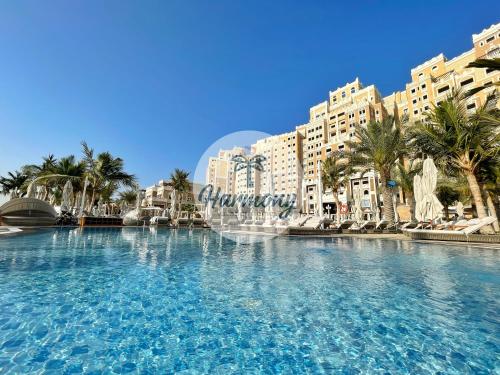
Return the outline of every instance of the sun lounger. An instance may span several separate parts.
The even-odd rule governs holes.
[[[320,229],[320,227],[329,219],[324,218],[314,217],[312,217],[303,224],[302,227],[309,229]]]
[[[390,223],[386,220],[381,220],[376,226],[374,231],[381,232],[385,229],[386,229],[389,224]]]
[[[342,221],[338,227],[340,229],[347,229],[352,226],[355,222],[355,221],[350,219],[346,219]]]
[[[364,222],[360,227],[361,230],[372,230],[376,228],[376,222],[371,220],[368,220]]]
[[[469,221],[470,224],[465,226],[460,226],[460,229],[436,229],[432,230],[424,229],[412,229],[406,230],[410,235],[412,239],[424,239],[447,240],[463,240],[463,236],[468,240],[469,235],[473,234],[477,232],[484,227],[494,223],[497,219],[491,216],[485,218],[472,221],[473,222]]]
[[[302,216],[294,219],[290,220],[288,225],[291,226],[298,227],[303,226],[305,222],[311,218],[311,216]]]
[[[401,226],[402,231],[403,230],[408,229],[415,229],[419,223],[416,221],[409,221]]]

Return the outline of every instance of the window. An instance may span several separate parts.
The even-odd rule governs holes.
[[[433,71],[437,70],[437,66],[433,66],[432,68],[432,72]]]
[[[488,74],[494,71],[494,69],[492,68],[487,68],[486,71],[487,75]]]
[[[345,98],[346,94],[345,92],[341,92],[343,93],[341,94],[342,98]]]
[[[416,104],[417,103],[417,99],[415,99],[411,102],[414,104]]]
[[[418,110],[414,110],[414,113],[415,115],[418,114]]]
[[[355,89],[356,88],[352,87],[350,92],[352,93],[350,94],[355,93]]]
[[[449,90],[449,86],[447,85],[437,90],[438,94],[440,94]]]
[[[427,95],[423,95],[422,100],[427,100]]]
[[[467,109],[474,109],[476,107],[475,103],[472,103],[467,105]]]
[[[423,89],[427,88],[426,87],[426,84],[422,84],[421,87]]]
[[[460,83],[462,87],[467,85],[473,82],[474,81],[473,78],[468,78],[470,79],[465,80]]]
[[[412,90],[411,88],[411,93],[414,94],[415,94],[416,90],[414,87]]]
[[[491,36],[490,38],[486,39],[486,43],[488,43],[494,40],[495,36]]]

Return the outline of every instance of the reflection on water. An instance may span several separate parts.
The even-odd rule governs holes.
[[[256,372],[368,372],[383,369],[389,372],[489,372],[494,368],[498,354],[500,275],[498,252],[458,246],[439,246],[396,241],[340,238],[273,238],[259,243],[237,235],[231,239],[207,230],[175,230],[160,228],[79,228],[48,230],[0,240],[0,368],[4,371],[23,373],[51,370],[57,372],[87,371],[116,372],[143,370],[167,372],[182,371],[207,373]]]

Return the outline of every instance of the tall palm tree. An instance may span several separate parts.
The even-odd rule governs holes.
[[[435,107],[428,113],[425,121],[416,123],[409,132],[409,138],[418,149],[430,156],[441,166],[441,170],[448,172],[463,174],[467,179],[479,218],[487,217],[478,180],[478,168],[485,159],[496,157],[500,151],[500,133],[498,129],[500,125],[499,111],[492,108],[491,101],[496,99],[490,97],[485,104],[472,113],[467,111],[464,97],[459,91],[454,91],[448,98]]]
[[[350,166],[346,159],[341,155],[343,153],[335,152],[322,162],[322,184],[325,190],[329,188],[332,192],[333,198],[336,208],[336,218],[337,224],[340,224],[340,209],[338,196],[340,188],[349,182],[350,170]]]
[[[384,216],[389,223],[393,223],[395,219],[394,207],[392,197],[393,193],[388,184],[392,177],[392,171],[397,162],[403,158],[407,152],[407,146],[403,136],[401,125],[397,123],[393,117],[389,116],[381,121],[372,121],[365,127],[358,124],[355,128],[355,137],[353,141],[347,141],[346,144],[349,149],[346,154],[352,167],[363,174],[370,170],[375,170],[380,175],[383,198]]]
[[[415,201],[413,191],[413,180],[414,176],[421,172],[422,168],[422,162],[417,159],[411,159],[404,162],[399,161],[396,165],[393,171],[394,180],[396,181],[397,185],[401,188],[410,207],[410,211],[411,219],[414,220],[415,218]]]
[[[109,152],[103,152],[94,157],[94,150],[88,146],[86,142],[82,142],[83,151],[86,168],[86,176],[87,176],[92,190],[91,197],[89,204],[89,210],[93,206],[97,196],[105,190],[108,194],[111,189],[115,190],[120,186],[124,186],[135,187],[136,183],[136,179],[134,175],[126,173],[124,170],[124,163],[122,159],[113,157]]]
[[[28,179],[27,175],[19,171],[12,172],[8,172],[6,177],[0,177],[0,184],[1,190],[3,194],[8,194],[14,190],[21,191],[26,185]]]
[[[171,172],[170,181],[171,185],[175,192],[181,194],[188,192],[190,188],[190,184],[188,178],[189,172],[176,168],[172,174]],[[172,203],[175,212],[177,202],[173,201]]]

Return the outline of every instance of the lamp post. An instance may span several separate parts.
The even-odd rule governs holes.
[[[331,208],[332,208],[330,204],[328,204],[326,208],[327,208],[328,214],[328,218],[331,219]]]

